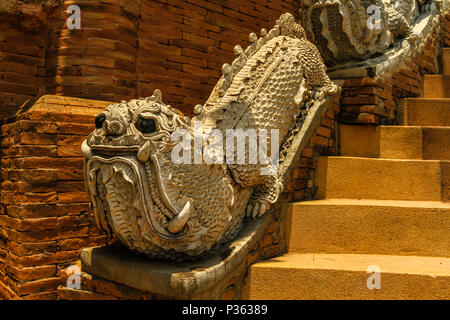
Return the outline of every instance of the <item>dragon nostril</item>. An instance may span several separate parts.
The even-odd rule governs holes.
[[[106,116],[103,114],[98,115],[95,119],[95,125],[97,129],[101,129],[102,128],[104,123],[106,119]]]
[[[107,135],[112,135],[117,136],[122,134],[123,132],[123,125],[118,121],[112,121],[106,123],[106,129]]]

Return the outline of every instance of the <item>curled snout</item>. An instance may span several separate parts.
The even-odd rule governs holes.
[[[111,136],[117,136],[122,135],[124,131],[124,127],[120,121],[114,120],[111,121],[105,120],[103,127],[104,131],[105,131],[106,135]]]

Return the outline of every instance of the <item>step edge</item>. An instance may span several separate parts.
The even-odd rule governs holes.
[[[407,200],[394,200],[372,199],[362,199],[340,198],[326,198],[326,199],[303,201],[305,202],[294,202],[289,204],[289,207],[292,208],[306,206],[340,206],[363,207],[374,206],[378,207],[395,208],[411,208],[434,209],[450,209],[450,202],[437,201],[433,201]],[[424,206],[420,204],[428,204],[428,206]],[[346,204],[345,201],[349,201]]]
[[[448,161],[446,160],[435,160],[413,159],[401,159],[379,158],[360,157],[342,156],[323,156],[323,158],[325,158],[333,160],[339,159],[346,160],[353,160],[370,161],[397,162],[405,162],[403,163],[411,162],[415,162],[427,164],[438,164],[442,161]]]
[[[324,270],[337,271],[360,272],[367,273],[367,267],[374,265],[380,265],[382,261],[375,260],[385,260],[390,262],[394,259],[399,260],[404,260],[402,265],[397,265],[393,267],[387,267],[380,266],[381,274],[401,274],[436,277],[445,277],[450,279],[450,268],[445,271],[432,269],[437,267],[435,264],[441,260],[440,264],[445,263],[450,266],[450,258],[443,257],[410,256],[388,255],[364,254],[336,254],[314,253],[304,253],[290,252],[279,257],[268,260],[255,263],[250,267],[253,269],[273,269],[312,270]],[[302,257],[326,258],[339,257],[358,257],[368,260],[359,266],[351,266],[337,263],[332,266],[323,265],[311,266],[302,266],[302,262],[296,265],[293,261],[298,260]],[[423,270],[410,270],[410,262],[415,259],[425,263],[425,268],[430,268]],[[321,263],[314,260],[312,263]],[[290,261],[285,261],[287,257]],[[285,260],[280,260],[280,258]]]

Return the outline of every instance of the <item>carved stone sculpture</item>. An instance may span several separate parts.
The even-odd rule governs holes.
[[[229,164],[228,157],[226,163],[175,163],[172,158],[178,143],[171,138],[174,132],[183,132],[189,136],[187,148],[196,143],[195,126],[200,124],[203,130],[214,129],[225,136],[228,129],[274,129],[278,130],[281,156],[279,161],[283,161],[283,154],[289,151],[289,141],[301,125],[304,117],[313,102],[339,90],[326,75],[326,68],[316,47],[307,40],[303,28],[295,22],[292,14],[283,14],[270,32],[262,29],[260,39],[253,33],[249,35],[250,45],[245,51],[239,46],[235,47],[236,59],[231,65],[223,65],[223,74],[206,103],[195,108],[197,116],[190,119],[162,101],[161,93],[157,89],[152,97],[111,105],[95,118],[96,128],[83,143],[82,150],[85,156],[85,179],[98,225],[110,235],[114,234],[131,249],[155,258],[167,258],[179,261],[196,259],[232,238],[245,220],[245,216],[252,218],[262,216],[277,199],[284,187],[282,178],[274,171],[263,175],[261,170],[273,168],[273,163],[254,164],[248,161],[252,155],[246,147],[244,163]],[[273,141],[269,139],[268,150]]]
[[[339,64],[352,60],[363,60],[384,52],[397,40],[407,37],[411,31],[411,27],[421,10],[429,10],[431,0],[301,0],[301,8],[300,12],[302,24],[306,29],[308,38],[318,47],[326,64],[331,65]]]

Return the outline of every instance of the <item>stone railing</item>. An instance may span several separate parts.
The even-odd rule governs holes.
[[[423,96],[423,80],[425,74],[434,74],[439,72],[439,64],[438,59],[440,52],[441,45],[445,40],[445,31],[448,27],[449,16],[436,8],[420,15],[412,30],[412,34],[378,57],[359,62],[352,62],[328,68],[330,78],[344,81],[342,95],[340,121],[344,123],[377,124],[395,124],[401,111],[399,107],[402,98]]]

